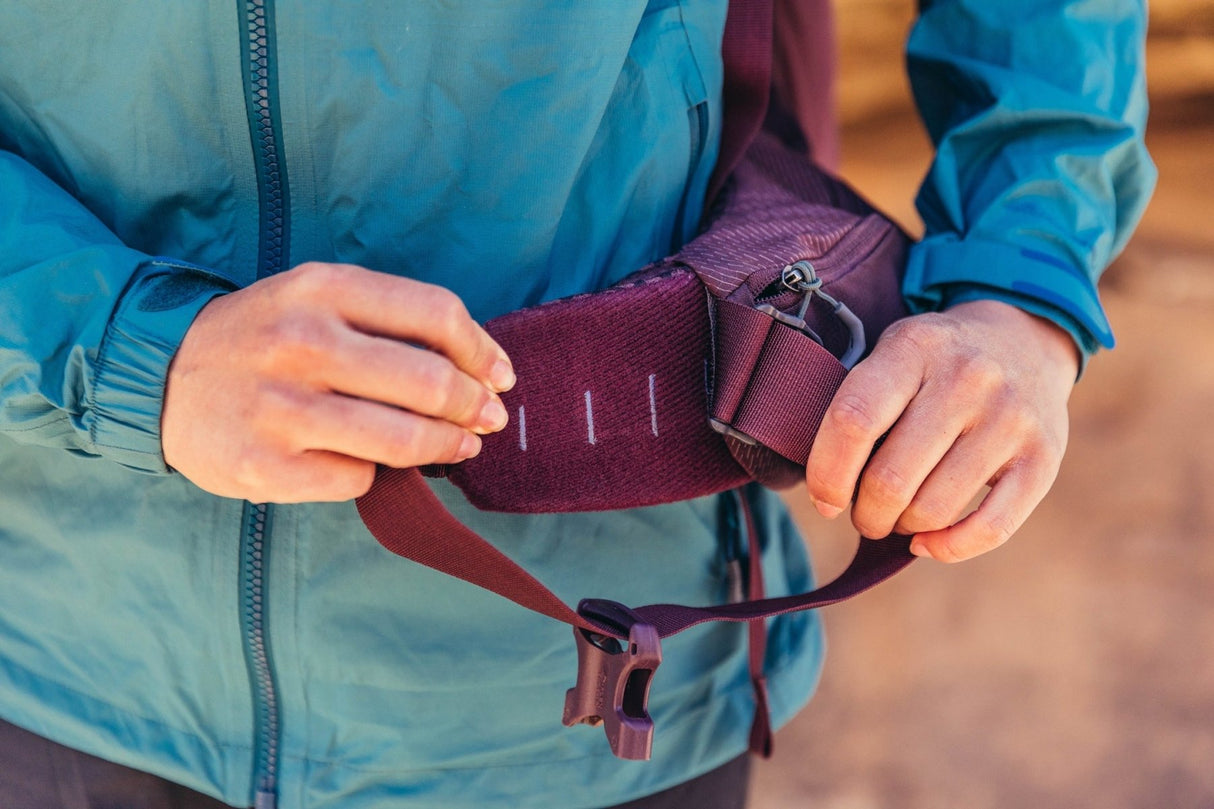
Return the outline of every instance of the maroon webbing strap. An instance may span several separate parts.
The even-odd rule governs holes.
[[[362,519],[381,544],[394,553],[490,591],[531,610],[582,629],[617,638],[627,637],[626,630],[587,618],[564,603],[532,575],[452,516],[442,505],[415,469],[383,469],[380,474],[398,495],[390,502],[383,498],[360,498],[357,505]],[[909,537],[894,536],[881,540],[862,539],[851,565],[834,581],[808,593],[704,607],[656,603],[633,610],[643,623],[653,626],[662,639],[708,621],[746,622],[838,603],[874,586],[905,567],[915,558],[909,553]]]
[[[579,660],[577,681],[567,695],[563,724],[603,724],[613,753],[624,759],[650,759],[654,728],[646,706],[650,685],[661,659],[660,640],[707,621],[750,622],[748,661],[757,702],[750,738],[751,749],[766,756],[771,750],[771,729],[763,667],[765,635],[761,621],[767,617],[834,604],[867,590],[899,571],[916,558],[909,553],[909,537],[892,536],[883,540],[861,539],[855,558],[844,572],[831,583],[808,593],[773,598],[755,599],[763,588],[754,523],[748,524],[750,563],[750,601],[707,607],[657,604],[631,609],[610,601],[584,600],[575,612],[529,573],[449,514],[414,470],[385,470],[382,475],[400,492],[408,493],[389,506],[384,499],[359,500],[361,518],[380,542],[395,553],[488,590],[539,613],[573,626]]]
[[[418,563],[488,590],[536,612],[583,629],[601,631],[597,626],[584,619],[526,571],[450,514],[425,483],[417,469],[394,469],[382,467],[377,476],[375,486],[385,492],[393,492],[391,497],[365,495],[357,501],[360,516],[376,539],[388,550]]]
[[[767,621],[761,618],[749,621],[747,625],[748,635],[748,668],[755,697],[756,705],[749,737],[749,750],[765,758],[770,758],[773,745],[773,735],[765,670],[765,658],[767,643]],[[747,540],[748,586],[747,599],[752,602],[764,599],[766,594],[761,559],[759,532],[749,500],[741,490],[735,490],[734,494],[742,519]]]

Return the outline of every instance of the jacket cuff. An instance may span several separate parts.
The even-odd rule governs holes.
[[[239,288],[236,283],[207,269],[155,258],[143,264],[127,286],[111,318],[100,347],[89,410],[88,425],[91,442],[100,455],[135,470],[154,473],[168,473],[161,446],[161,417],[168,366],[197,314],[211,299]]]
[[[902,291],[912,312],[937,311],[967,300],[986,299],[1002,300],[1053,321],[1072,335],[1085,360],[1102,347],[1113,348],[1114,340],[1111,327],[1099,299],[1094,282],[1083,273],[1060,259],[1039,251],[975,239],[959,240],[950,234],[928,238],[911,249]]]

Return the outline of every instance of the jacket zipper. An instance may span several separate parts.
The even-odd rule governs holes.
[[[268,565],[268,547],[266,540],[270,526],[271,510],[267,504],[245,503],[241,549],[243,563],[241,569],[242,623],[245,657],[254,696],[254,761],[255,809],[273,809],[276,803],[276,784],[279,746],[279,709],[266,628],[265,572]]]
[[[245,25],[245,56],[241,62],[259,195],[259,238],[257,279],[283,271],[288,254],[287,185],[286,168],[281,159],[280,136],[281,126],[275,104],[277,85],[275,56],[273,0],[236,0]],[[280,706],[269,646],[266,573],[269,559],[268,539],[273,508],[266,504],[246,503],[243,511],[241,547],[241,610],[245,658],[252,690],[254,714],[253,772],[255,809],[274,809],[277,801],[277,782],[280,748]]]

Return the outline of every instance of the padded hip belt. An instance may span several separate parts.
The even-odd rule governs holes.
[[[838,356],[853,362],[888,324],[905,315],[899,284],[908,241],[901,231],[847,189],[769,135],[760,134],[730,177],[705,232],[677,254],[644,269],[615,287],[510,313],[486,325],[512,359],[519,382],[502,399],[513,419],[504,431],[485,437],[481,455],[456,466],[425,468],[427,475],[445,476],[481,509],[516,512],[564,512],[630,508],[724,492],[754,481],[778,488],[801,480],[813,437],[846,370]],[[632,609],[611,602],[587,600],[575,612],[533,577],[451,516],[423,482],[420,469],[381,469],[371,490],[357,501],[360,514],[375,537],[391,551],[509,598],[518,604],[572,625],[579,645],[579,679],[567,700],[565,722],[604,722],[615,753],[628,758],[648,758],[653,732],[644,701],[660,656],[660,639],[709,620],[749,621],[761,631],[752,634],[752,672],[762,704],[761,618],[841,601],[897,572],[912,560],[906,536],[861,542],[856,558],[841,578],[811,593],[764,600],[752,580],[751,601],[717,606],[654,605]],[[770,732],[759,729],[751,740],[765,749]]]

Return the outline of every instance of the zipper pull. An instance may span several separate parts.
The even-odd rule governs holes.
[[[849,347],[840,359],[841,365],[850,370],[864,354],[866,349],[866,338],[863,323],[845,304],[828,294],[822,289],[823,281],[817,274],[812,262],[803,259],[786,266],[782,272],[780,281],[787,289],[802,292],[804,296],[797,317],[803,323],[813,296],[816,295],[829,305],[838,319],[843,323],[849,334]]]

